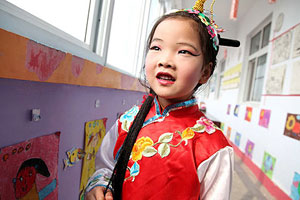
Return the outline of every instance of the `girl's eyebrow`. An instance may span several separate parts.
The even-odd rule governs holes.
[[[158,38],[153,38],[151,42],[160,41],[164,41],[162,39]]]
[[[188,46],[192,48],[196,51],[198,52],[199,50],[193,45],[189,43],[183,42],[179,42],[181,43],[177,43],[175,44]]]

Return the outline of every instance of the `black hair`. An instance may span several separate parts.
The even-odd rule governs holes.
[[[112,190],[114,200],[118,200],[122,199],[122,189],[126,170],[131,152],[137,137],[140,131],[152,105],[155,94],[153,90],[148,86],[147,87],[146,78],[144,80],[140,80],[142,84],[150,89],[150,94],[146,99],[142,105],[138,113],[129,130],[126,138],[122,146],[115,166],[113,171],[112,176],[106,189],[107,190],[111,183],[113,191]],[[147,44],[148,50],[151,43],[156,29],[161,22],[167,19],[178,18],[191,19],[195,21],[198,25],[198,27],[195,27],[199,33],[201,49],[204,55],[204,65],[208,65],[211,61],[212,64],[211,75],[213,72],[216,65],[216,58],[218,51],[214,49],[210,36],[205,26],[201,21],[196,14],[192,14],[183,11],[172,13],[163,16],[156,22],[151,31],[148,38]],[[195,92],[200,85],[198,84],[195,89]],[[144,65],[143,71],[145,67]]]

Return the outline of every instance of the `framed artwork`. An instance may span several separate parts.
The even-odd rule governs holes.
[[[252,107],[246,107],[246,109],[245,120],[250,122],[252,117]]]
[[[248,140],[246,144],[245,150],[245,154],[250,158],[252,159],[252,156],[254,147],[254,143],[252,141]]]
[[[265,152],[264,155],[263,159],[262,168],[261,168],[264,173],[271,179],[272,179],[272,176],[274,169],[276,161],[276,158],[272,157],[269,153]]]
[[[269,123],[271,114],[271,110],[261,109],[260,114],[259,121],[259,125],[263,127],[268,128]]]
[[[287,116],[285,125],[284,134],[285,135],[294,139],[299,140],[300,140],[300,114],[292,114],[288,113]]]

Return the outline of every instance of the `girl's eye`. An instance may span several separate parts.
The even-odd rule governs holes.
[[[161,49],[157,46],[154,46],[150,47],[150,50],[159,51]]]
[[[182,54],[190,54],[188,55],[197,56],[189,51],[185,50],[181,50],[177,53]]]

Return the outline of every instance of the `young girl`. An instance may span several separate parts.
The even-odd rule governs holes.
[[[141,107],[135,106],[123,115],[106,135],[98,152],[98,159],[96,163],[97,170],[89,180],[86,190],[86,200],[115,199],[152,200],[168,200],[229,199],[232,179],[233,159],[233,150],[221,131],[199,111],[196,100],[193,95],[200,85],[205,84],[213,72],[216,64],[216,56],[218,51],[219,39],[213,21],[203,14],[203,1],[198,1],[193,8],[166,15],[160,18],[154,26],[148,40],[148,50],[145,65],[145,71],[147,83],[150,87],[150,93]]]

